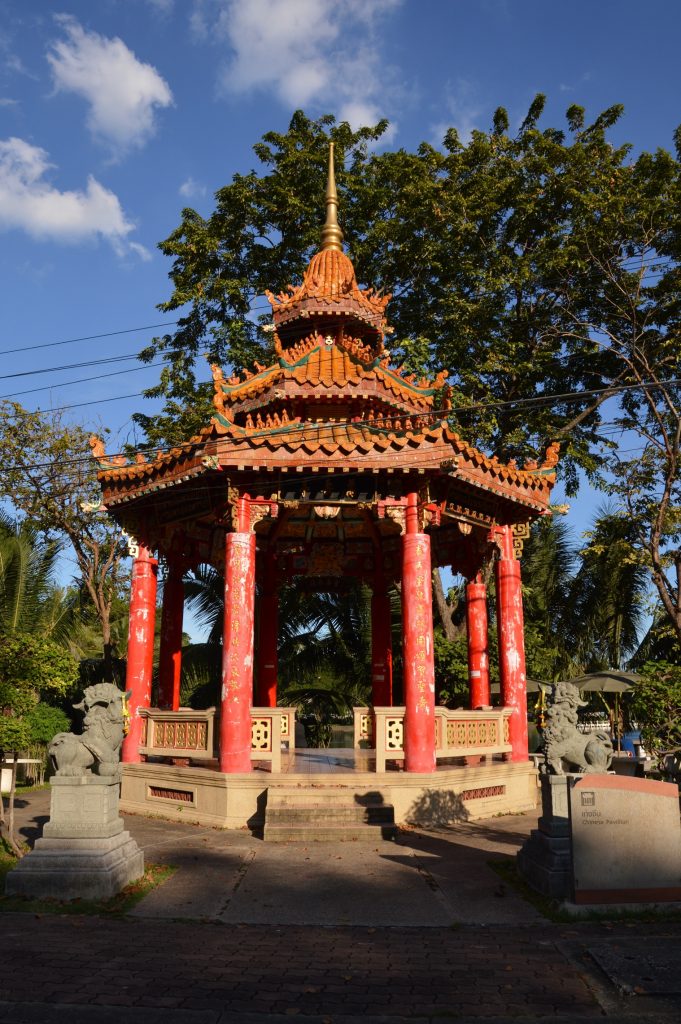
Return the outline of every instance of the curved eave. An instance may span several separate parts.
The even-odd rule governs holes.
[[[298,319],[304,320],[321,316],[334,316],[352,317],[382,334],[385,321],[384,308],[375,308],[359,295],[331,297],[304,296],[299,298],[295,296],[278,306],[273,306],[272,316],[276,327],[280,327]]]
[[[401,473],[417,472],[439,477],[450,476],[468,485],[539,512],[547,508],[555,477],[554,469],[521,470],[484,455],[449,429],[445,420],[426,430],[393,430],[377,428],[361,422],[318,425],[289,423],[276,428],[250,429],[239,427],[218,414],[196,440],[202,451],[167,453],[154,462],[100,470],[98,475],[107,507],[114,507],[156,492],[179,486],[196,477],[219,469],[233,474],[246,473],[344,472]]]
[[[223,404],[233,408],[239,403],[250,401],[274,389],[277,384],[290,382],[307,390],[320,387],[359,390],[367,382],[377,385],[406,405],[418,402],[422,411],[432,408],[438,389],[432,385],[424,386],[405,379],[397,371],[383,365],[378,357],[366,363],[353,353],[339,347],[334,350],[326,350],[318,345],[293,362],[282,355],[278,362],[246,380],[233,385],[221,382],[219,391]]]

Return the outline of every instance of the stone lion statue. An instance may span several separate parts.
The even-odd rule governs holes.
[[[546,725],[543,736],[546,770],[553,774],[562,775],[565,769],[580,773],[604,773],[608,771],[613,757],[613,748],[611,738],[603,732],[584,734],[577,729],[578,708],[587,705],[580,698],[578,689],[574,684],[559,682],[554,685],[551,700],[546,712]]]
[[[62,776],[80,776],[94,774],[114,778],[119,772],[120,747],[127,730],[127,699],[131,693],[124,693],[111,683],[99,683],[86,688],[81,702],[72,706],[84,713],[83,730],[81,736],[70,733],[58,733],[51,741],[48,750],[56,769],[56,774]]]

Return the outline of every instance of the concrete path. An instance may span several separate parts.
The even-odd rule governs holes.
[[[169,881],[144,899],[126,920],[8,913],[0,916],[0,1021],[12,1024],[122,1024],[265,1024],[300,1016],[309,1024],[403,1024],[454,1017],[459,1021],[583,1024],[617,1018],[657,1024],[679,1024],[681,996],[667,987],[655,992],[649,965],[636,973],[638,993],[627,992],[621,978],[637,947],[662,950],[668,962],[681,957],[681,924],[670,922],[617,926],[589,923],[553,925],[504,885],[488,862],[514,853],[536,820],[531,814],[490,819],[431,832],[403,831],[396,842],[268,845],[244,832],[229,832],[130,816],[125,822],[150,861],[175,864],[178,869]],[[25,836],[35,838],[48,814],[49,792],[43,791],[25,798],[18,817]]]

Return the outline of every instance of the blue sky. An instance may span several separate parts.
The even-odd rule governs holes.
[[[157,332],[140,328],[168,320],[154,308],[169,295],[168,262],[155,247],[178,223],[183,205],[210,213],[213,193],[236,173],[257,166],[251,147],[267,129],[285,130],[293,110],[301,106],[312,117],[329,111],[358,125],[385,116],[391,120],[389,145],[413,148],[423,139],[437,143],[451,124],[464,133],[490,126],[493,109],[502,104],[518,124],[536,91],[548,94],[544,124],[562,124],[567,105],[580,102],[591,116],[619,101],[627,110],[613,137],[640,149],[671,148],[673,129],[681,122],[680,71],[681,6],[668,0],[568,0],[245,0],[0,0],[0,292],[3,301],[0,346],[2,357],[0,396],[13,394],[28,408],[75,405],[69,416],[112,431],[111,447],[134,438],[130,417],[135,408],[153,408],[135,395],[155,381],[158,371],[137,366],[133,360],[57,371],[56,366],[133,355]],[[38,350],[33,346],[118,331],[130,333]],[[594,501],[586,493],[577,504],[575,523],[580,525]]]

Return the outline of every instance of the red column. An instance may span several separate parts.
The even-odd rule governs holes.
[[[372,704],[379,707],[392,706],[392,649],[390,597],[387,591],[385,581],[382,577],[378,577],[374,583],[371,604],[372,651]]]
[[[139,715],[139,708],[149,708],[151,699],[157,581],[157,563],[149,549],[140,543],[133,563],[130,595],[126,677],[126,690],[130,692],[128,707],[130,716],[129,731],[123,742],[121,757],[123,762],[132,763],[142,761],[139,752],[142,730],[142,721]]]
[[[251,772],[251,708],[253,684],[253,637],[255,581],[255,534],[246,532],[247,512],[240,511],[239,531],[226,535],[225,578],[225,597],[219,763],[220,771],[227,773]],[[239,499],[240,506],[248,500]]]
[[[512,747],[510,761],[526,761],[528,757],[527,706],[523,614],[520,564],[514,557],[511,526],[497,528],[496,535],[500,542],[500,556],[495,565],[496,577],[499,660],[502,705],[513,709],[510,721],[510,740]]]
[[[488,643],[488,625],[486,588],[479,573],[474,579],[468,582],[466,588],[466,603],[470,705],[472,709],[491,703],[490,694]]]
[[[163,585],[163,595],[159,663],[159,681],[158,704],[160,708],[178,709],[180,705],[180,688],[184,599],[183,571],[181,565],[171,562],[168,567],[168,574]]]
[[[435,770],[435,721],[434,712],[435,700],[431,576],[430,538],[418,531],[417,494],[408,494],[406,513],[406,531],[402,539],[402,596],[404,687],[405,710],[404,733],[405,770],[409,772],[431,772]]]
[[[276,560],[269,551],[266,556],[265,573],[260,601],[257,686],[256,704],[261,707],[277,707],[277,681],[278,663],[277,659],[279,598],[277,589]]]

